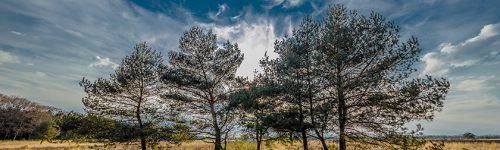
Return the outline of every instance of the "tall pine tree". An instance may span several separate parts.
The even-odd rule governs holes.
[[[379,13],[373,13],[367,17],[360,15],[355,11],[348,10],[342,5],[331,7],[322,22],[320,34],[320,52],[324,57],[322,73],[326,81],[326,89],[331,95],[336,117],[332,120],[338,132],[340,150],[346,150],[346,139],[363,140],[372,137],[386,137],[401,134],[405,124],[411,121],[424,119],[431,120],[435,112],[441,110],[443,101],[449,89],[449,82],[444,79],[435,79],[429,76],[418,78],[413,74],[416,70],[414,63],[419,61],[420,48],[417,39],[413,37],[405,42],[400,42],[399,28],[391,22],[387,22]]]
[[[275,81],[281,91],[279,95],[274,97],[283,104],[277,109],[282,112],[274,115],[283,115],[279,118],[287,118],[292,120],[280,122],[278,126],[287,127],[295,127],[295,129],[290,128],[290,131],[300,132],[304,150],[308,148],[308,136],[310,131],[314,131],[315,135],[321,142],[324,149],[328,149],[324,136],[327,120],[320,118],[326,116],[330,113],[329,109],[324,109],[324,106],[328,105],[323,93],[324,80],[319,73],[321,73],[320,69],[324,69],[321,66],[322,56],[319,50],[319,24],[314,21],[311,17],[305,17],[296,29],[293,30],[293,34],[275,43],[275,52],[279,54],[279,57],[269,61],[267,57],[261,61],[263,67],[272,67],[264,69],[273,69],[274,73]]]
[[[222,142],[224,137],[230,128],[227,127],[236,116],[232,114],[233,110],[230,106],[229,94],[231,94],[235,88],[236,78],[235,74],[237,69],[243,60],[243,55],[236,44],[232,44],[228,41],[222,44],[221,48],[218,47],[216,35],[210,31],[206,32],[198,27],[193,27],[185,32],[179,41],[181,51],[169,53],[169,59],[171,67],[163,77],[163,81],[168,84],[174,89],[164,96],[178,101],[177,102],[182,104],[186,110],[184,115],[188,116],[191,123],[196,126],[196,133],[205,139],[211,140],[215,145],[216,150],[222,149]]]

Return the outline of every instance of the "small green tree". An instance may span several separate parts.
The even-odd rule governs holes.
[[[40,125],[36,130],[36,133],[37,135],[41,140],[40,144],[42,144],[44,140],[51,142],[53,138],[57,137],[60,134],[59,127],[54,120],[50,120],[45,122],[41,124]]]
[[[464,133],[463,136],[464,139],[474,139],[475,138],[475,134],[468,132],[466,133]]]

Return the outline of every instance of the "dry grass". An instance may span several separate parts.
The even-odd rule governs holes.
[[[73,149],[78,150],[101,149],[139,149],[138,143],[110,145],[106,146],[101,143],[73,143],[69,142],[59,143],[51,143],[45,142],[41,145],[39,141],[0,141],[0,149],[17,150],[31,149],[38,150],[50,150],[54,149],[59,150]],[[445,141],[445,149],[448,150],[491,150],[500,149],[500,140],[455,140],[453,141]],[[212,144],[199,141],[191,141],[189,142],[185,142],[179,145],[175,145],[164,143],[159,144],[159,149],[180,150],[209,150],[214,148]],[[302,149],[300,142],[290,143],[274,142],[274,143],[265,145],[265,143],[262,144],[264,150],[297,150]],[[256,149],[255,144],[251,142],[239,141],[228,142],[227,150],[252,150]],[[359,147],[353,147],[354,143],[350,143],[349,149],[384,149],[365,145],[359,145]],[[312,141],[308,143],[311,150],[321,149],[321,144],[317,141]],[[327,143],[333,147],[337,147],[335,142]]]

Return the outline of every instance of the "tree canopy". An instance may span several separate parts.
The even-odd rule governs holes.
[[[192,27],[182,35],[179,41],[179,51],[170,51],[169,56],[170,68],[161,79],[173,89],[163,96],[169,99],[173,99],[182,104],[184,109],[186,110],[185,115],[189,116],[188,120],[196,127],[194,132],[204,139],[212,140],[215,144],[215,149],[222,149],[223,135],[231,130],[231,124],[236,116],[232,114],[234,108],[230,108],[228,95],[234,91],[236,78],[235,74],[237,69],[243,60],[243,55],[236,44],[232,44],[228,41],[224,42],[221,47],[218,46],[216,35],[210,31],[207,32],[198,27]]]
[[[138,137],[141,143],[142,149],[146,149],[146,142],[156,142],[155,136],[159,131],[157,127],[161,123],[169,119],[172,108],[167,99],[161,99],[161,95],[165,87],[160,80],[161,77],[166,70],[166,65],[164,65],[161,53],[154,50],[144,42],[136,45],[132,54],[127,56],[123,59],[121,64],[116,70],[114,74],[111,74],[109,79],[99,78],[92,82],[84,78],[80,83],[87,95],[82,100],[87,112],[111,118],[131,125],[139,132],[127,132],[134,137]]]

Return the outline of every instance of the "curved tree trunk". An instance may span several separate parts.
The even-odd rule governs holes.
[[[327,145],[323,135],[316,129],[314,129],[316,134],[322,145],[323,149],[324,150],[328,150],[328,145]]]

